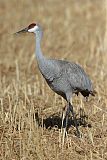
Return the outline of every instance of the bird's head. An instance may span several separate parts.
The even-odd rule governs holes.
[[[31,24],[26,27],[27,28],[22,29],[15,33],[16,34],[28,32],[32,33],[36,33],[35,34],[40,31],[40,26],[39,25],[35,23],[31,23]]]

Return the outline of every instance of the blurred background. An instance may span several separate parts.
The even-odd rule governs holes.
[[[76,160],[91,159],[106,159],[107,157],[107,92],[107,64],[106,60],[107,58],[106,45],[106,22],[106,0],[65,0],[25,0],[27,1],[22,0],[18,1],[14,0],[0,0],[0,77],[0,113],[0,121],[1,147],[0,151],[1,159],[10,159],[14,160],[19,159],[36,159],[40,160],[57,159],[72,159]],[[62,149],[61,133],[59,128],[54,127],[54,123],[57,126],[60,119],[63,107],[66,103],[62,98],[51,91],[43,79],[38,69],[34,53],[35,51],[35,40],[33,34],[26,34],[15,36],[13,33],[31,24],[33,21],[40,24],[43,30],[42,50],[45,56],[58,59],[64,59],[75,62],[80,64],[88,74],[92,80],[94,87],[97,92],[96,98],[90,97],[88,104],[80,95],[79,98],[75,97],[74,98],[75,113],[79,114],[79,110],[81,107],[88,116],[87,124],[89,122],[92,126],[91,128],[80,126],[79,128],[83,135],[82,142],[74,135],[75,127],[71,127],[69,130],[67,139],[63,148]],[[39,119],[43,125],[49,117],[49,122],[53,123],[50,130],[43,127],[38,127],[37,119]],[[34,118],[35,112],[37,116],[35,121]]]

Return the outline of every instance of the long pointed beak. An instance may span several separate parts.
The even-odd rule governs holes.
[[[19,32],[17,32],[13,34],[18,34],[28,32],[28,27],[27,27],[23,29],[18,31]]]

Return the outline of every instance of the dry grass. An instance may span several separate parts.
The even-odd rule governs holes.
[[[71,159],[76,160],[107,160],[107,69],[107,61],[106,63],[107,55],[104,51],[104,40],[106,24],[104,0],[81,0],[77,1],[73,0],[69,0],[65,1],[59,0],[32,1],[28,0],[24,1],[22,0],[18,1],[14,0],[9,1],[5,0],[0,0],[0,12],[1,16],[0,19],[1,23],[0,28],[0,158],[4,160],[58,160],[60,159],[67,160]],[[46,56],[71,60],[81,64],[90,76],[97,91],[96,98],[90,97],[89,102],[86,103],[82,96],[76,97],[73,100],[76,113],[80,115],[80,111],[83,110],[88,118],[85,119],[87,125],[80,125],[79,128],[83,136],[80,140],[74,135],[75,130],[74,126],[70,127],[68,133],[64,146],[62,146],[62,136],[60,127],[61,125],[61,115],[65,102],[61,97],[52,92],[46,84],[38,70],[34,54],[34,50],[35,44],[33,35],[25,35],[16,37],[11,34],[34,21],[39,22],[43,28],[44,32],[45,32],[42,45],[43,51]]]

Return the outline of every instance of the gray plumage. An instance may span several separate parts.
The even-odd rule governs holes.
[[[45,67],[41,65],[39,67],[41,72],[43,76],[46,80],[51,89],[63,97],[63,98],[67,100],[66,94],[69,93],[71,96],[73,93],[78,94],[80,92],[84,97],[88,97],[90,93],[91,95],[93,92],[92,84],[89,78],[84,71],[80,66],[72,62],[64,61],[60,60],[46,59],[46,65]]]
[[[68,100],[67,95],[70,94],[69,97],[74,93],[78,94],[80,91],[83,96],[88,97],[90,93],[91,94],[93,95],[93,89],[92,84],[88,76],[82,68],[78,65],[73,62],[64,61],[64,60],[49,59],[44,57],[41,50],[40,45],[41,40],[42,36],[42,32],[41,28],[39,28],[39,32],[36,33],[36,56],[38,64],[40,71],[45,79],[52,90],[60,95],[65,99]]]
[[[70,101],[71,98],[74,93],[78,95],[79,91],[84,97],[88,97],[91,93],[91,95],[94,95],[94,93],[91,81],[88,76],[85,72],[79,65],[74,63],[75,62],[70,62],[62,60],[50,59],[46,58],[42,53],[41,48],[42,30],[40,26],[37,24],[33,23],[26,28],[19,31],[16,33],[25,32],[31,32],[35,33],[36,43],[36,50],[35,52],[38,65],[39,69],[41,73],[52,90],[63,97],[67,102],[67,109],[65,117],[65,125],[63,124],[64,127],[67,128],[68,119],[68,115],[70,111],[71,111],[73,115],[74,121],[77,131],[77,135],[80,136],[80,131],[79,133],[78,127],[75,116],[74,117],[73,107]]]

